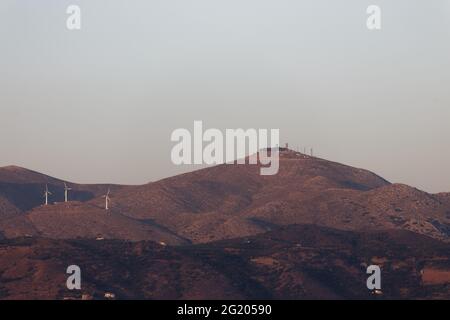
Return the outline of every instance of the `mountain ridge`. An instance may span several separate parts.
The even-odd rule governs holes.
[[[142,230],[147,229],[149,220],[159,230],[165,231],[156,238],[149,236],[148,240],[159,241],[176,234],[180,239],[197,243],[202,243],[264,233],[276,227],[294,224],[313,224],[345,230],[379,230],[393,228],[409,230],[446,241],[450,240],[450,197],[446,193],[432,194],[401,184],[393,184],[370,171],[306,155],[290,150],[280,152],[280,169],[278,174],[273,176],[260,176],[258,165],[222,164],[136,186],[111,186],[111,216],[104,212],[104,200],[102,196],[109,185],[87,185],[69,184],[74,190],[69,193],[69,198],[81,204],[67,206],[61,204],[63,192],[62,180],[56,179],[48,186],[58,194],[56,206],[42,206],[42,184],[34,184],[49,179],[47,175],[38,179],[34,170],[32,183],[23,185],[24,177],[17,177],[16,185],[4,171],[31,174],[26,169],[15,167],[0,168],[0,208],[11,211],[9,216],[18,214],[13,206],[19,203],[18,211],[26,216],[20,222],[23,228],[30,223],[42,230],[47,230],[44,235],[59,238],[60,231],[65,230],[75,238],[77,233],[70,232],[70,226],[79,225],[72,220],[74,215],[81,219],[80,226],[85,225],[90,230],[89,218],[97,217],[93,225],[106,234],[130,240],[145,240],[145,238],[132,236],[128,231],[112,232],[108,226],[108,221],[120,229],[118,221],[142,235]],[[60,230],[46,226],[53,220],[57,220]],[[78,236],[93,236],[93,232],[83,232],[80,228]],[[27,204],[28,192],[33,195],[34,202]],[[14,234],[8,224],[6,235]],[[5,185],[5,177],[10,179]]]

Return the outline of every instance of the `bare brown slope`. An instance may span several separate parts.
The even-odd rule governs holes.
[[[190,239],[195,242],[205,242],[255,234],[269,230],[277,225],[286,225],[298,223],[310,223],[347,230],[371,230],[391,228],[403,228],[445,240],[450,237],[450,221],[447,216],[450,206],[438,197],[404,185],[393,185],[371,172],[320,159],[307,156],[291,151],[281,152],[279,174],[272,176],[261,176],[257,165],[223,165],[192,172],[145,185],[128,189],[115,197],[113,205],[126,214],[139,219],[152,219],[182,236]]]
[[[347,230],[356,230],[361,231],[400,228],[410,230],[442,240],[448,240],[450,236],[450,220],[447,214],[450,207],[441,201],[435,196],[408,186],[400,184],[393,184],[364,192],[346,189],[325,189],[320,192],[302,192],[304,191],[291,192],[262,206],[254,206],[243,213],[246,217],[280,225],[286,225],[296,223],[310,223]]]
[[[22,211],[14,205],[6,198],[2,195],[0,195],[0,220],[2,217],[19,214]]]
[[[169,245],[187,244],[189,242],[181,238],[150,221],[139,220],[139,221],[123,215],[115,210],[105,210],[101,207],[89,204],[77,202],[69,202],[67,203],[60,203],[55,205],[43,206],[38,207],[27,213],[27,218],[36,230],[40,236],[57,239],[69,239],[82,238],[93,239],[97,238],[130,240],[134,241],[149,240],[157,242],[163,242]]]
[[[306,156],[290,151],[281,153],[279,174],[272,176],[261,176],[257,165],[222,165],[180,175],[145,185],[129,188],[116,197],[117,205],[130,210],[131,215],[141,218],[160,216],[166,216],[168,212],[191,213],[223,212],[228,214],[241,211],[256,201],[263,202],[284,195],[292,190],[301,190],[313,191],[331,188],[337,188],[357,190],[369,190],[390,184],[386,180],[368,171],[351,167],[321,159]]]
[[[222,165],[177,176],[149,184],[128,189],[115,197],[113,206],[126,214],[139,219],[152,219],[181,235],[194,241],[203,242],[259,233],[267,230],[272,223],[280,222],[269,218],[261,222],[251,218],[260,216],[257,212],[260,208],[267,214],[286,216],[286,223],[297,223],[288,217],[292,212],[279,211],[274,202],[284,199],[291,203],[296,201],[295,195],[299,193],[308,198],[329,189],[357,191],[364,191],[389,185],[387,181],[368,171],[308,156],[291,151],[280,152],[280,169],[278,174],[273,176],[261,176],[258,165]]]
[[[45,183],[52,183],[54,184],[62,182],[61,180],[45,175],[35,171],[16,166],[6,166],[4,167],[0,167],[0,182],[7,183]]]
[[[0,231],[4,236],[6,238],[26,237],[33,236],[38,236],[38,232],[32,223],[25,214],[19,214],[18,215],[14,215],[0,219]]]
[[[439,193],[434,196],[441,201],[449,206],[450,206],[450,193]],[[448,216],[450,219],[450,213],[449,211]]]

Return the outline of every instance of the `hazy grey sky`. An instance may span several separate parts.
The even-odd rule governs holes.
[[[371,170],[394,182],[403,182],[428,191],[450,191],[450,0],[340,0],[130,0],[1,0],[0,5],[0,166],[15,164],[77,182],[143,183],[172,175],[190,168],[172,166],[170,159],[170,132],[179,127],[192,128],[193,120],[203,120],[205,127],[228,128],[280,128],[281,140],[296,146],[313,146],[318,156]],[[382,8],[382,30],[373,32],[366,29],[366,7],[375,3]],[[66,7],[71,4],[80,5],[82,12],[82,27],[80,31],[67,31],[66,26]]]

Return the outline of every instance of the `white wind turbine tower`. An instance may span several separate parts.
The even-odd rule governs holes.
[[[72,189],[71,187],[70,189],[64,181],[64,188],[65,202],[68,202],[68,191],[72,190]]]
[[[111,198],[109,197],[110,191],[109,187],[108,190],[108,191],[106,195],[105,195],[101,197],[105,198],[105,210],[109,210],[109,202]]]
[[[48,196],[53,194],[50,192],[49,193],[48,186],[46,183],[45,193],[44,191],[45,203],[45,205],[48,205]]]

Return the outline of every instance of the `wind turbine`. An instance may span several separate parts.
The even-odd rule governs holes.
[[[48,196],[53,194],[50,192],[49,193],[48,186],[46,183],[45,193],[44,191],[45,203],[45,205],[48,205]]]
[[[71,187],[70,189],[64,181],[64,188],[65,202],[68,202],[68,191],[72,190],[72,189]]]
[[[109,210],[109,203],[110,199],[109,194],[110,194],[110,190],[108,187],[108,191],[106,195],[105,195],[101,197],[105,198],[105,210]]]

